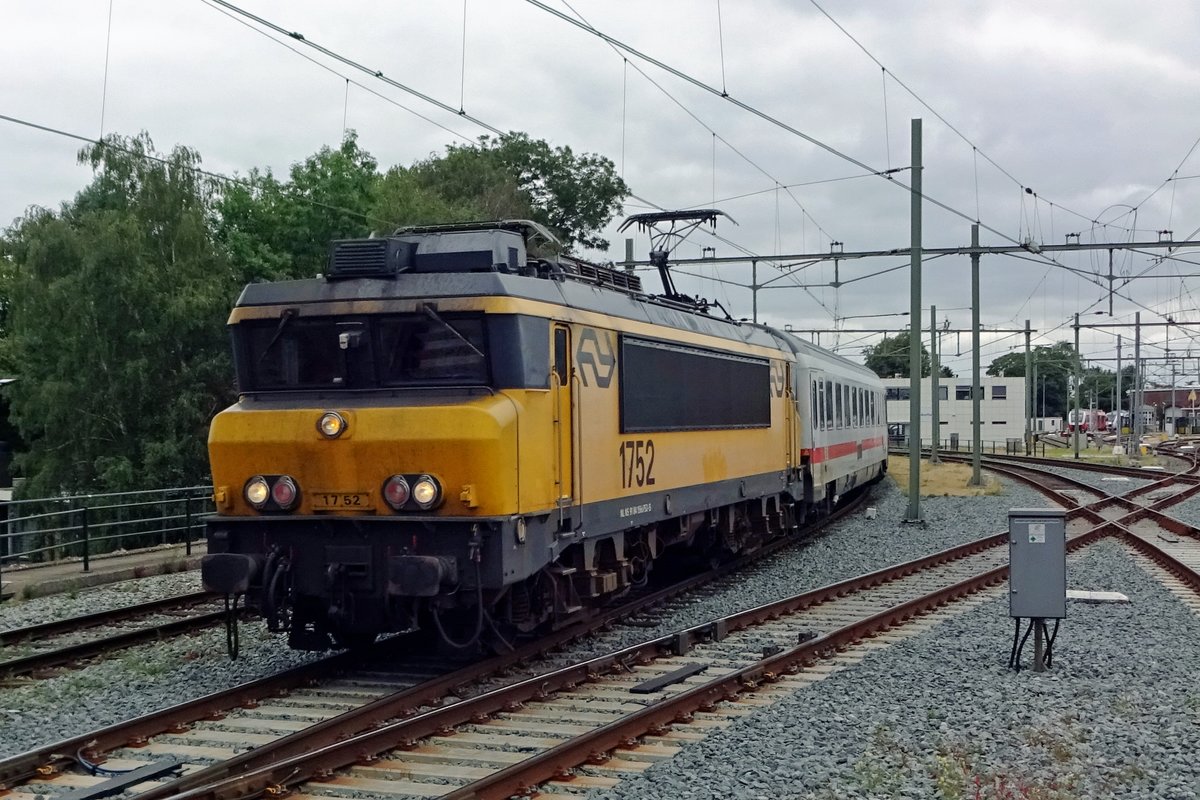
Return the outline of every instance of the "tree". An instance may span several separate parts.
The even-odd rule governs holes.
[[[148,135],[129,138],[113,136],[80,152],[80,161],[91,165],[96,175],[92,183],[58,213],[36,208],[6,232],[4,250],[12,269],[8,345],[21,376],[10,388],[13,419],[31,449],[16,460],[27,480],[25,494],[43,496],[66,490],[114,491],[145,487],[199,483],[207,472],[206,427],[211,416],[230,399],[228,358],[224,322],[233,293],[223,256],[213,244],[206,222],[211,188],[195,171],[201,160],[195,152],[179,146],[167,155],[156,152]]]
[[[1050,346],[1037,345],[1031,350],[1031,362],[1036,364],[1038,383],[1034,397],[1041,401],[1036,403],[1035,415],[1049,417],[1065,417],[1069,404],[1070,386],[1073,382],[1073,373],[1076,361],[1076,355],[1073,345],[1065,340]],[[1025,377],[1025,354],[1022,350],[1009,353],[992,360],[986,372],[989,376],[1012,377]]]
[[[545,141],[532,139],[525,133],[511,132],[496,137],[482,136],[476,144],[448,146],[445,156],[433,158],[414,166],[414,173],[424,185],[434,189],[450,203],[461,205],[482,204],[488,218],[528,216],[554,230],[568,251],[577,245],[588,248],[605,249],[609,243],[597,234],[621,208],[621,202],[629,193],[628,187],[616,173],[613,161],[596,154],[577,155],[568,147],[551,148]]]
[[[281,183],[268,171],[252,170],[245,183],[227,185],[215,206],[215,238],[229,254],[242,284],[260,280],[312,277],[323,272],[331,240],[346,238],[362,238],[387,226],[383,220],[373,220],[371,213],[379,180],[376,159],[358,146],[356,135],[351,131],[336,150],[326,147],[290,168],[288,183]]]
[[[879,343],[864,348],[865,365],[879,376],[885,378],[910,376],[910,340],[908,332],[903,331],[893,336],[884,336]],[[922,343],[921,352],[921,377],[928,377],[931,372],[931,364],[929,352]],[[954,377],[948,368],[943,367],[939,374],[945,377]]]

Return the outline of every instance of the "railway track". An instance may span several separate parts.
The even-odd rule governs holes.
[[[618,652],[528,677],[497,681],[498,671],[519,669],[547,645],[435,677],[353,663],[346,655],[334,656],[254,687],[243,687],[151,721],[110,729],[0,763],[0,780],[16,787],[10,796],[24,800],[74,787],[80,800],[133,785],[140,800],[170,797],[218,800],[293,792],[293,796],[505,797],[537,787],[546,792],[606,786],[675,753],[681,745],[821,676],[839,667],[845,648],[877,646],[897,635],[890,630],[1005,580],[1008,535],[999,533],[970,544],[652,640]],[[1200,532],[1157,510],[1182,500],[1196,483],[1189,474],[1169,475],[1123,495],[1108,493],[1031,465],[988,464],[1046,492],[1067,508],[1070,549],[1115,535],[1174,574],[1180,591],[1200,605]],[[69,768],[76,753],[83,761],[100,761],[117,775],[85,775]],[[583,632],[560,631],[560,644]]]
[[[37,674],[43,670],[78,663],[139,644],[188,633],[216,624],[224,619],[224,610],[219,597],[207,592],[195,592],[36,625],[0,631],[0,677],[7,678]]]
[[[348,737],[398,717],[450,703],[484,683],[516,680],[511,673],[535,670],[530,664],[542,655],[625,617],[636,615],[746,566],[797,541],[785,538],[752,555],[627,602],[508,653],[474,663],[457,664],[403,657],[403,640],[382,643],[366,661],[345,652],[261,680],[0,761],[0,786],[11,789],[11,797],[33,799],[42,779],[80,789],[79,798],[100,796],[109,790],[90,788],[101,784],[125,787],[156,779],[167,779],[156,787],[143,786],[145,798],[171,796],[189,786],[254,769],[277,760],[306,752],[317,741]],[[812,533],[854,512],[865,499],[865,494],[846,503],[836,514],[812,527]],[[170,780],[179,770],[188,773],[183,780]]]
[[[1007,534],[999,534],[959,548],[734,615],[440,707],[432,707],[343,741],[311,741],[307,752],[206,785],[179,785],[186,800],[217,800],[292,792],[299,797],[355,796],[481,798],[612,786],[623,773],[638,772],[657,759],[669,757],[685,742],[771,701],[762,694],[787,693],[838,667],[847,648],[877,646],[873,638],[888,639],[892,628],[1005,581]],[[1200,577],[1193,567],[1200,558],[1200,532],[1142,504],[1120,505],[1114,519],[1088,506],[1111,508],[1115,497],[1096,490],[1090,504],[1078,502],[1079,487],[1069,481],[1050,487],[1043,471],[1039,485],[1071,507],[1071,551],[1114,535],[1177,575],[1192,593],[1200,593]],[[1177,545],[1179,558],[1160,545]],[[1027,467],[1026,479],[1037,479]]]

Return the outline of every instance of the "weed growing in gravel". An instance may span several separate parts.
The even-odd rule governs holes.
[[[885,725],[879,725],[874,730],[864,753],[856,762],[854,768],[854,778],[862,788],[875,795],[895,796],[900,790],[909,760],[908,754],[900,743],[896,741],[890,729]],[[899,765],[892,762],[898,755],[901,760]]]
[[[962,743],[943,743],[938,747],[929,770],[933,778],[938,797],[947,800],[959,800],[964,797],[973,800],[1078,800],[1074,789],[1079,777],[1069,773],[1046,782],[1039,778],[1029,778],[1006,771],[994,771],[979,763],[979,754],[970,752]]]
[[[1043,748],[1053,760],[1062,763],[1070,761],[1073,755],[1070,739],[1066,734],[1043,728],[1027,728],[1022,731],[1021,736],[1030,746]]]
[[[162,675],[170,671],[172,667],[167,658],[153,658],[141,653],[129,653],[124,655],[119,659],[123,672],[130,674],[141,675],[149,677],[154,677]]]
[[[946,799],[963,797],[963,790],[974,770],[968,755],[960,746],[952,745],[945,749],[940,748],[934,755],[934,762],[931,770],[938,796]]]
[[[1122,691],[1112,701],[1111,706],[1114,712],[1120,717],[1131,718],[1137,715],[1137,697],[1132,691]]]

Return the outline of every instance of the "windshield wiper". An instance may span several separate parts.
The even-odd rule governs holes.
[[[280,315],[278,324],[272,337],[263,350],[257,362],[260,367],[271,350],[281,337],[285,328],[291,320],[295,318],[297,314],[297,309],[293,308],[285,308]]]
[[[425,304],[423,307],[424,314],[437,322],[449,331],[482,359],[486,358],[483,352],[481,351],[448,322],[441,318],[431,304]]]

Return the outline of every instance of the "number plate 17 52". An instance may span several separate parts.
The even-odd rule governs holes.
[[[368,493],[348,493],[314,492],[310,494],[311,505],[315,510],[368,509],[370,506]]]

